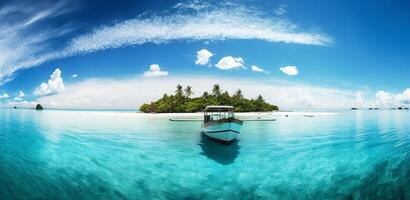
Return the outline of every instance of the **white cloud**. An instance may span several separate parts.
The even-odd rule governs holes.
[[[168,75],[168,71],[161,71],[160,66],[157,64],[152,64],[151,66],[150,64],[150,69],[148,71],[144,72],[144,76],[147,77],[163,76],[167,76]]]
[[[251,67],[252,71],[265,73],[269,73],[268,72],[264,70],[264,69],[254,65],[252,66]]]
[[[397,104],[409,106],[407,105],[410,105],[410,88],[408,88],[401,93],[397,94],[394,96]]]
[[[177,14],[161,17],[155,16],[148,18],[138,18],[116,23],[116,24],[102,27],[97,29],[90,33],[74,38],[65,50],[69,54],[87,53],[105,49],[116,48],[123,46],[144,44],[148,42],[155,43],[163,43],[168,41],[181,40],[214,40],[237,39],[255,39],[264,40],[270,42],[278,42],[302,44],[313,45],[326,45],[331,43],[331,39],[319,33],[301,31],[297,26],[286,20],[267,18],[262,17],[261,11],[238,6],[217,8],[207,11],[198,11],[191,14]]]
[[[65,89],[64,83],[62,78],[61,75],[62,71],[58,68],[50,75],[50,80],[49,78],[48,83],[41,83],[40,86],[35,89],[33,93],[34,95],[39,96],[50,95],[59,93],[64,91]]]
[[[77,74],[73,74],[72,77],[73,78],[77,78],[79,76]]]
[[[2,93],[4,94],[0,95],[0,99],[4,99],[9,98],[9,95],[6,93]]]
[[[53,14],[55,10],[53,9],[49,9],[45,10],[42,10],[37,13],[27,20],[29,21],[27,21],[22,25],[26,26],[36,23],[36,22],[48,17]]]
[[[195,63],[197,65],[204,65],[208,64],[210,59],[213,55],[211,52],[206,49],[202,49],[198,51],[197,52],[197,59]]]
[[[375,98],[372,105],[375,107],[385,108],[398,107],[402,106],[409,107],[410,105],[410,88],[406,88],[403,92],[395,94],[390,93],[383,90],[377,91],[376,95],[375,93]]]
[[[2,20],[0,20],[0,85],[1,85],[13,79],[13,73],[18,70],[38,65],[44,62],[55,58],[56,53],[51,53],[50,49],[54,49],[49,41],[60,37],[73,30],[72,27],[66,24],[62,24],[52,27],[43,23],[41,28],[35,28],[40,22],[44,22],[62,14],[71,11],[72,6],[66,6],[68,2],[64,1],[52,2],[36,2],[35,4],[31,4],[27,1],[20,1],[17,3],[10,2],[6,7],[1,8],[0,15]]]
[[[305,109],[348,109],[352,107],[365,108],[370,107],[389,108],[392,106],[408,106],[410,98],[410,88],[396,94],[389,93],[385,91],[379,91],[376,93],[333,88],[320,87],[280,80],[268,80],[263,81],[256,79],[245,78],[238,80],[234,78],[230,78],[217,76],[169,76],[158,79],[149,79],[139,76],[125,79],[90,79],[74,83],[66,86],[65,92],[54,95],[39,97],[36,101],[48,108],[138,108],[141,104],[153,101],[161,97],[165,93],[174,94],[176,84],[181,84],[185,86],[189,85],[193,87],[193,92],[199,96],[205,91],[210,91],[213,84],[220,84],[222,90],[227,90],[231,95],[238,89],[242,90],[245,97],[250,98],[254,98],[260,94],[270,103],[278,105],[282,110]],[[7,102],[0,105],[1,106],[14,106],[13,102]]]
[[[280,5],[277,9],[274,10],[276,11],[274,11],[276,15],[280,16],[285,14],[287,10],[287,5],[282,5],[284,4]]]
[[[191,1],[187,1],[181,2],[176,4],[173,8],[184,10],[192,10],[197,11],[205,9],[210,7],[211,6],[208,2],[197,0],[193,0]]]
[[[13,99],[16,101],[22,101],[25,96],[24,92],[23,91],[19,91],[18,95]]]
[[[37,101],[46,107],[65,108],[138,108],[141,104],[155,100],[161,97],[163,93],[174,94],[176,84],[188,85],[192,86],[195,94],[200,95],[205,91],[210,91],[213,84],[219,84],[223,90],[228,90],[232,95],[239,87],[247,98],[254,98],[261,94],[268,102],[279,105],[283,109],[316,109],[349,108],[355,103],[355,91],[343,90],[329,88],[325,88],[279,81],[262,82],[254,79],[245,79],[237,80],[233,78],[221,77],[217,76],[213,77],[205,76],[170,76],[159,79],[150,79],[139,77],[118,80],[110,79],[91,79],[75,83],[67,86],[65,92],[56,95],[40,97]]]
[[[362,95],[362,93],[361,92],[357,92],[356,94],[356,98],[355,107],[358,108],[364,108],[364,104],[365,106],[364,101]]]
[[[367,93],[369,94],[367,99],[364,98],[362,92],[358,92],[356,96],[356,107],[361,108],[378,108],[385,109],[401,107],[410,107],[410,88],[406,88],[403,92],[395,93],[389,92],[382,90],[380,90],[372,94]]]
[[[38,102],[32,101],[8,101],[10,102],[0,103],[0,107],[4,107],[9,108],[13,107],[24,108],[34,108],[37,103]]]
[[[23,98],[25,95],[23,91],[19,91],[17,98],[18,97]]]
[[[219,61],[215,66],[220,69],[223,70],[227,70],[239,68],[245,68],[244,65],[244,61],[241,57],[237,57],[227,56],[219,60]]]
[[[281,67],[280,70],[281,71],[286,74],[290,76],[294,76],[298,74],[298,70],[296,66],[284,66],[286,67]]]
[[[378,107],[382,107],[384,108],[388,107],[393,106],[393,98],[389,93],[382,90],[380,91],[378,91],[375,96],[376,98],[376,104]]]
[[[0,70],[0,85],[12,79],[12,75],[16,70],[40,65],[42,63],[52,60],[80,54],[91,53],[96,51],[148,43],[160,44],[175,41],[195,41],[202,40],[221,41],[229,39],[253,39],[271,42],[278,42],[309,45],[327,45],[332,43],[332,39],[321,33],[302,29],[290,21],[284,19],[268,17],[263,11],[253,8],[243,6],[230,2],[224,2],[213,5],[205,4],[198,1],[190,1],[189,4],[184,4],[174,7],[174,9],[192,9],[192,13],[181,10],[161,13],[157,15],[142,15],[136,18],[98,27],[94,27],[91,32],[77,36],[64,43],[68,44],[61,48],[56,48],[50,41],[60,37],[74,28],[66,26],[49,29],[37,29],[44,32],[37,32],[31,31],[29,35],[22,35],[28,32],[28,28],[34,25],[40,20],[44,21],[62,12],[63,7],[58,5],[41,7],[32,12],[30,16],[10,25],[7,16],[0,25]],[[26,9],[23,5],[19,10]],[[45,9],[49,7],[55,9]],[[7,14],[11,11],[3,12]],[[20,25],[26,23],[26,26]]]

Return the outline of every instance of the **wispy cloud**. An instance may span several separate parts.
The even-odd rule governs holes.
[[[73,28],[63,24],[61,27],[51,27],[44,25],[39,28],[36,26],[40,23],[69,11],[65,6],[67,2],[61,1],[54,3],[37,2],[33,5],[23,1],[16,3],[11,3],[5,7],[1,8],[0,13],[1,18],[0,23],[0,85],[12,79],[12,75],[17,70],[37,65],[54,58],[55,57],[49,50],[53,47],[50,43],[50,41],[63,35],[69,32]]]
[[[268,73],[267,71],[266,71],[262,68],[255,65],[252,65],[251,68],[251,70],[255,72]]]
[[[201,11],[197,11],[192,14],[182,14],[178,13],[167,16],[152,16],[148,18],[141,17],[117,23],[113,25],[103,26],[90,33],[74,38],[65,50],[68,54],[87,53],[105,49],[116,48],[123,46],[143,44],[148,42],[155,43],[163,43],[178,40],[214,40],[237,39],[253,39],[264,40],[268,42],[279,42],[312,45],[327,45],[333,40],[323,34],[312,32],[306,32],[299,28],[294,24],[287,20],[276,18],[275,19],[262,17],[262,11],[258,10],[252,10],[238,5],[215,8],[211,10]]]
[[[211,5],[200,1],[188,1],[177,5],[168,12],[139,16],[134,19],[116,22],[116,23],[93,28],[91,32],[76,36],[68,41],[66,46],[60,48],[50,45],[50,40],[63,34],[68,27],[61,27],[52,31],[34,32],[29,35],[22,34],[32,25],[64,12],[59,4],[46,7],[36,7],[25,17],[14,24],[0,23],[0,71],[0,85],[11,79],[15,70],[36,66],[48,61],[75,55],[90,53],[103,50],[148,43],[160,44],[175,41],[189,41],[206,40],[219,41],[231,39],[254,39],[269,42],[277,42],[307,45],[328,45],[332,43],[332,39],[321,32],[307,31],[288,20],[280,17],[268,17],[261,9],[245,7],[231,2],[223,2]],[[10,8],[0,11],[4,17],[16,10]],[[19,10],[24,10],[26,6],[20,6]]]
[[[287,5],[281,4],[283,5],[281,5],[276,9],[274,10],[275,14],[279,16],[284,15],[287,11]]]

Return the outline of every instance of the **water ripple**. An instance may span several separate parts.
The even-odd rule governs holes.
[[[410,199],[410,132],[409,113],[394,111],[354,112],[337,115],[308,118],[293,116],[279,119],[275,122],[246,122],[237,142],[230,145],[221,145],[201,134],[200,123],[174,123],[162,118],[143,119],[116,115],[85,115],[72,111],[37,112],[29,110],[0,110],[0,199]]]

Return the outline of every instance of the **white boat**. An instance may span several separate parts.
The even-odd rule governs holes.
[[[234,111],[234,106],[206,106],[204,113],[204,118],[202,127],[204,132],[207,136],[218,140],[224,142],[228,143],[236,139],[242,128],[243,121],[235,118]]]

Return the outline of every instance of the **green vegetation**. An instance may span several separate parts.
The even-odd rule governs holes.
[[[37,104],[35,108],[37,110],[43,110],[43,109],[42,105],[38,104]]]
[[[204,110],[206,106],[211,105],[229,105],[234,106],[236,112],[258,112],[275,111],[279,110],[278,106],[267,103],[260,94],[256,99],[247,99],[242,96],[242,91],[238,89],[239,90],[235,93],[231,97],[227,91],[222,92],[219,85],[215,84],[212,89],[212,93],[204,92],[200,97],[191,98],[191,96],[195,94],[192,91],[192,87],[188,85],[185,89],[180,85],[178,85],[174,95],[170,95],[164,94],[163,97],[156,101],[149,104],[144,104],[140,107],[140,111],[147,113],[176,113],[195,112],[199,112]]]

